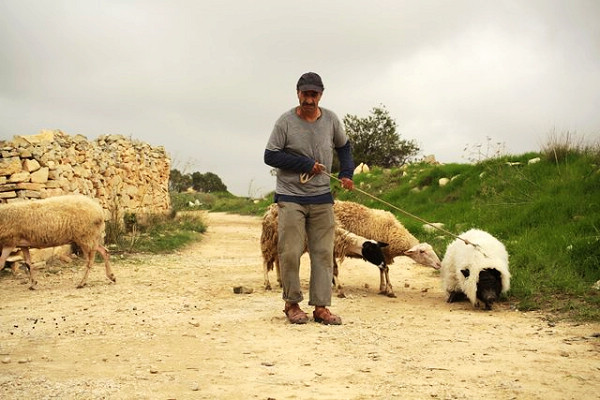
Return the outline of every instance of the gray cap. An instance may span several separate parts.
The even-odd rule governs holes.
[[[317,73],[312,72],[308,72],[303,74],[298,81],[296,88],[299,91],[314,91],[320,93],[324,91],[324,87],[321,78]]]

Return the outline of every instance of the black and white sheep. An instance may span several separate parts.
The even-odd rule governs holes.
[[[366,238],[387,243],[387,247],[383,249],[386,264],[392,264],[396,256],[408,256],[417,263],[437,269],[441,268],[441,262],[431,245],[419,242],[396,218],[391,212],[377,209],[373,209],[357,203],[348,201],[335,201],[334,206],[334,211],[336,218],[344,229]]]
[[[105,227],[103,208],[99,204],[90,198],[82,195],[65,195],[39,200],[18,202],[0,205],[0,246],[2,250],[0,257],[0,270],[4,267],[6,261],[11,252],[18,248],[22,250],[24,258],[29,270],[30,289],[34,289],[37,283],[34,277],[29,248],[42,248],[53,247],[73,243],[79,246],[87,262],[84,276],[77,287],[85,286],[89,272],[93,264],[96,251],[100,253],[104,260],[107,277],[115,283],[116,279],[110,267],[108,253],[102,245]]]
[[[494,302],[498,301],[499,296],[510,289],[509,257],[504,245],[497,239],[487,232],[476,229],[472,229],[458,236],[473,244],[467,244],[462,240],[457,238],[448,246],[442,262],[441,275],[443,288],[448,293],[448,303],[468,299],[476,308],[482,303],[486,310],[490,310]]]
[[[368,239],[389,244],[383,250],[386,265],[392,264],[396,256],[408,256],[417,263],[437,269],[441,268],[441,262],[431,245],[419,242],[396,218],[391,212],[377,209],[373,209],[357,203],[348,201],[335,201],[334,206],[334,211],[336,218],[344,229]],[[387,270],[380,270],[380,290],[393,298],[394,295]]]
[[[376,265],[382,270],[387,269],[381,248],[386,246],[387,244],[366,239],[345,230],[336,223],[334,241],[334,251],[333,258],[334,262],[333,283],[338,292],[338,296],[343,297],[343,289],[339,279],[339,273],[338,260],[341,265],[345,257],[360,257]],[[278,208],[277,204],[271,204],[263,216],[261,238],[261,251],[263,259],[264,285],[266,290],[271,290],[271,286],[268,274],[275,266],[278,283],[281,285],[280,276],[280,268],[277,248],[278,236]],[[305,243],[305,252],[308,252],[308,247]]]

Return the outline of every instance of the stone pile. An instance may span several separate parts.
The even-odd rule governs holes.
[[[79,193],[98,199],[107,212],[107,217],[116,210],[121,216],[126,212],[145,214],[169,212],[170,206],[168,186],[170,168],[170,159],[163,147],[153,147],[146,143],[126,138],[120,135],[104,135],[91,142],[83,135],[70,136],[58,130],[43,130],[40,134],[28,136],[15,136],[12,141],[0,142],[0,203],[6,203],[31,199],[37,199],[72,193]]]

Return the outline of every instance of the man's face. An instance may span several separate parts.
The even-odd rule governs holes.
[[[298,91],[298,97],[300,105],[305,112],[310,113],[314,112],[318,106],[322,93],[314,91]]]

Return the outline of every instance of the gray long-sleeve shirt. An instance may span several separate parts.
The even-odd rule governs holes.
[[[347,136],[344,131],[343,126],[336,114],[327,109],[321,108],[321,116],[314,122],[305,121],[298,116],[294,107],[282,115],[276,122],[266,147],[265,156],[266,163],[277,168],[277,174],[276,193],[280,195],[305,197],[306,196],[319,196],[330,192],[330,180],[328,176],[323,174],[316,175],[306,183],[300,183],[300,173],[310,172],[316,160],[326,166],[327,171],[331,172],[333,157],[333,150],[344,149],[344,160],[339,176],[352,178],[353,163]]]

